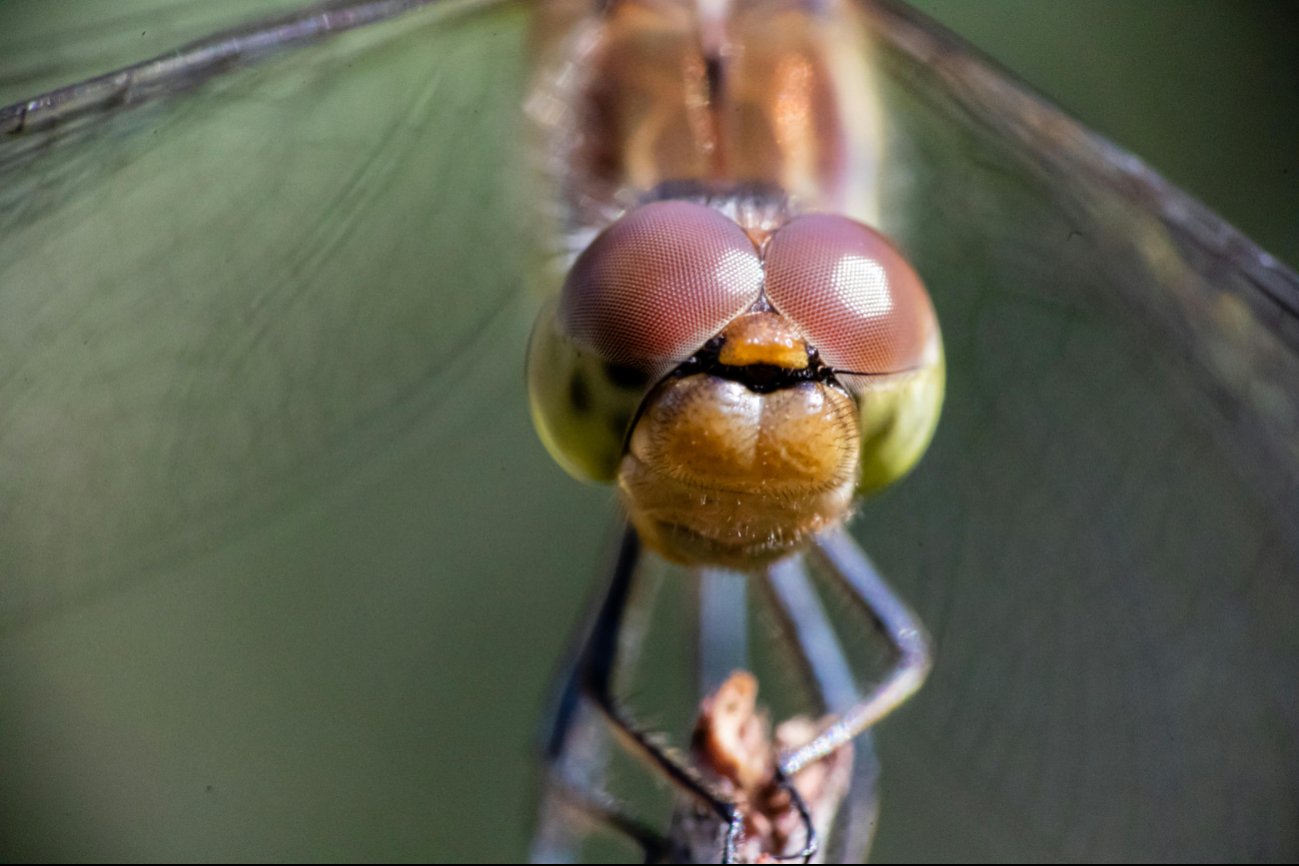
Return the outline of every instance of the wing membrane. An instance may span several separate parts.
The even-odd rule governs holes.
[[[454,425],[455,395],[474,390],[473,376],[513,375],[521,350],[513,329],[525,315],[518,259],[483,252],[519,245],[506,147],[513,140],[521,85],[518,16],[508,11],[449,15],[435,7],[383,22],[392,5],[370,3],[242,29],[155,64],[105,78],[70,103],[56,92],[0,150],[0,306],[0,400],[7,409],[0,433],[0,541],[10,562],[0,600],[0,620],[16,624],[40,610],[148,573],[152,563],[193,550],[237,524],[255,526],[269,507],[338,485],[375,451],[393,448],[395,430]],[[368,16],[380,24],[291,52],[277,39],[287,32],[319,36]],[[454,165],[439,156],[468,143],[474,155]],[[279,56],[245,69],[250,50],[264,54],[274,46]],[[124,81],[117,97],[99,91]]]
[[[858,534],[919,607],[938,637],[938,666],[916,705],[881,736],[885,811],[876,851],[879,858],[1287,859],[1299,843],[1295,787],[1298,704],[1289,685],[1299,673],[1299,646],[1281,610],[1295,610],[1299,590],[1299,286],[1293,274],[1132,156],[1098,138],[913,14],[888,6],[871,8],[891,125],[892,206],[884,211],[933,293],[949,348],[949,400],[935,446],[912,480],[862,514]]]

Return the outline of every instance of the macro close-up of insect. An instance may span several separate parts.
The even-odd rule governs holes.
[[[21,4],[0,13],[0,321],[0,857],[7,859],[798,862],[1115,859],[1289,861],[1299,850],[1299,640],[1290,620],[1299,608],[1299,281],[1291,270],[1132,155],[1088,130],[912,8],[883,0],[464,0],[199,4],[144,0],[115,11]]]

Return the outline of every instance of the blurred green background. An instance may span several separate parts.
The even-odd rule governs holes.
[[[525,292],[527,211],[512,182],[525,20],[517,10],[458,20],[422,13],[113,119],[91,131],[0,151],[0,813],[0,859],[205,859],[510,860],[522,856],[534,797],[533,735],[547,684],[601,557],[612,493],[571,483],[544,455],[527,422],[520,364],[533,301]],[[1295,534],[1248,454],[1267,411],[1292,405],[1294,393],[1265,375],[1272,345],[1237,304],[1187,308],[1199,330],[1160,330],[1140,304],[1180,304],[1179,289],[1203,291],[1208,265],[1163,237],[1150,219],[998,148],[995,130],[953,117],[925,74],[894,61],[908,167],[934,211],[893,225],[933,287],[950,349],[952,396],[933,454],[914,478],[866,511],[858,530],[939,636],[940,666],[922,699],[884,727],[885,809],[878,850],[882,858],[1285,859],[1294,851]],[[1277,254],[1295,262],[1296,40],[1286,3],[936,3],[922,4],[1088,123],[1145,157]],[[0,5],[0,102],[168,48],[268,7],[260,3],[14,4]],[[1193,366],[1206,331],[1227,372]]]
[[[1102,0],[965,2],[961,0],[919,0],[912,5],[954,30],[1091,128],[1148,161],[1168,179],[1190,191],[1268,251],[1295,267],[1299,260],[1299,11],[1292,3],[1269,0],[1141,0]]]

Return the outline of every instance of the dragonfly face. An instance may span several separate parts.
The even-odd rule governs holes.
[[[739,209],[739,224],[713,207],[681,200],[646,204],[616,221],[577,259],[557,306],[544,311],[534,332],[530,372],[533,412],[543,439],[561,463],[589,480],[617,480],[632,520],[645,541],[668,558],[690,564],[753,568],[798,550],[815,534],[843,523],[857,493],[878,490],[910,469],[932,437],[942,396],[942,350],[932,304],[911,267],[877,232],[846,218],[823,214],[792,218],[778,209]]]

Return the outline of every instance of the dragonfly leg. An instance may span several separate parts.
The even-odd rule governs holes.
[[[535,863],[574,862],[588,825],[600,823],[642,845],[647,862],[657,857],[663,840],[616,808],[604,785],[608,764],[608,739],[603,719],[583,697],[582,666],[586,645],[603,606],[603,593],[593,599],[557,681],[542,751],[543,762],[542,797],[528,860]],[[625,567],[621,542],[609,572]],[[623,654],[630,659],[635,653],[629,650]],[[624,531],[619,527],[620,542]]]
[[[632,600],[642,550],[634,531],[628,527],[624,532],[606,595],[593,614],[585,636],[564,676],[553,715],[554,721],[544,748],[546,795],[531,854],[533,862],[571,861],[576,846],[568,827],[574,814],[605,823],[641,844],[650,859],[664,841],[615,809],[602,787],[607,741],[603,735],[606,724],[616,734],[620,745],[658,770],[673,786],[709,808],[726,828],[723,862],[734,862],[744,818],[735,805],[700,779],[690,766],[655,743],[619,706],[612,685],[622,655],[631,655],[632,646],[623,653],[620,638]]]
[[[690,796],[715,813],[726,828],[722,863],[736,862],[736,850],[743,828],[743,815],[734,803],[707,784],[687,763],[658,745],[620,706],[613,690],[613,677],[617,668],[620,634],[641,553],[640,543],[633,529],[627,527],[613,578],[586,645],[579,658],[577,673],[582,689],[604,716],[626,749],[655,768],[678,790]]]
[[[842,529],[823,536],[812,552],[826,571],[843,585],[856,605],[883,635],[893,649],[894,660],[885,676],[868,694],[857,700],[827,728],[810,742],[782,756],[779,769],[789,776],[840,748],[868,729],[912,695],[922,684],[932,665],[930,642],[919,620],[887,584],[857,545]]]
[[[854,744],[854,760],[849,788],[838,822],[842,829],[835,841],[835,847],[827,862],[862,863],[869,857],[878,823],[880,806],[879,795],[880,764],[874,747],[873,738],[869,731],[859,736]]]
[[[545,796],[542,807],[540,825],[532,843],[529,860],[534,863],[573,862],[576,846],[572,837],[575,824],[582,822],[599,826],[614,831],[638,845],[642,850],[645,862],[662,862],[669,843],[664,837],[619,807],[594,779],[570,775],[560,763],[548,768]]]
[[[852,706],[859,700],[860,694],[849,663],[814,588],[803,557],[792,557],[774,564],[767,570],[765,585],[773,607],[783,626],[781,632],[814,688],[814,698],[821,712]],[[868,730],[855,740],[851,781],[837,823],[843,829],[835,843],[837,856],[828,857],[826,862],[861,862],[871,849],[879,811],[878,790],[879,766],[871,736]]]
[[[560,706],[544,752],[543,794],[529,854],[529,863],[561,863],[574,861],[588,826],[597,825],[620,834],[641,847],[647,863],[659,859],[666,846],[663,838],[620,809],[603,786],[608,758],[602,720],[588,705],[580,701],[580,693],[576,687],[576,666],[570,666],[560,698]]]

